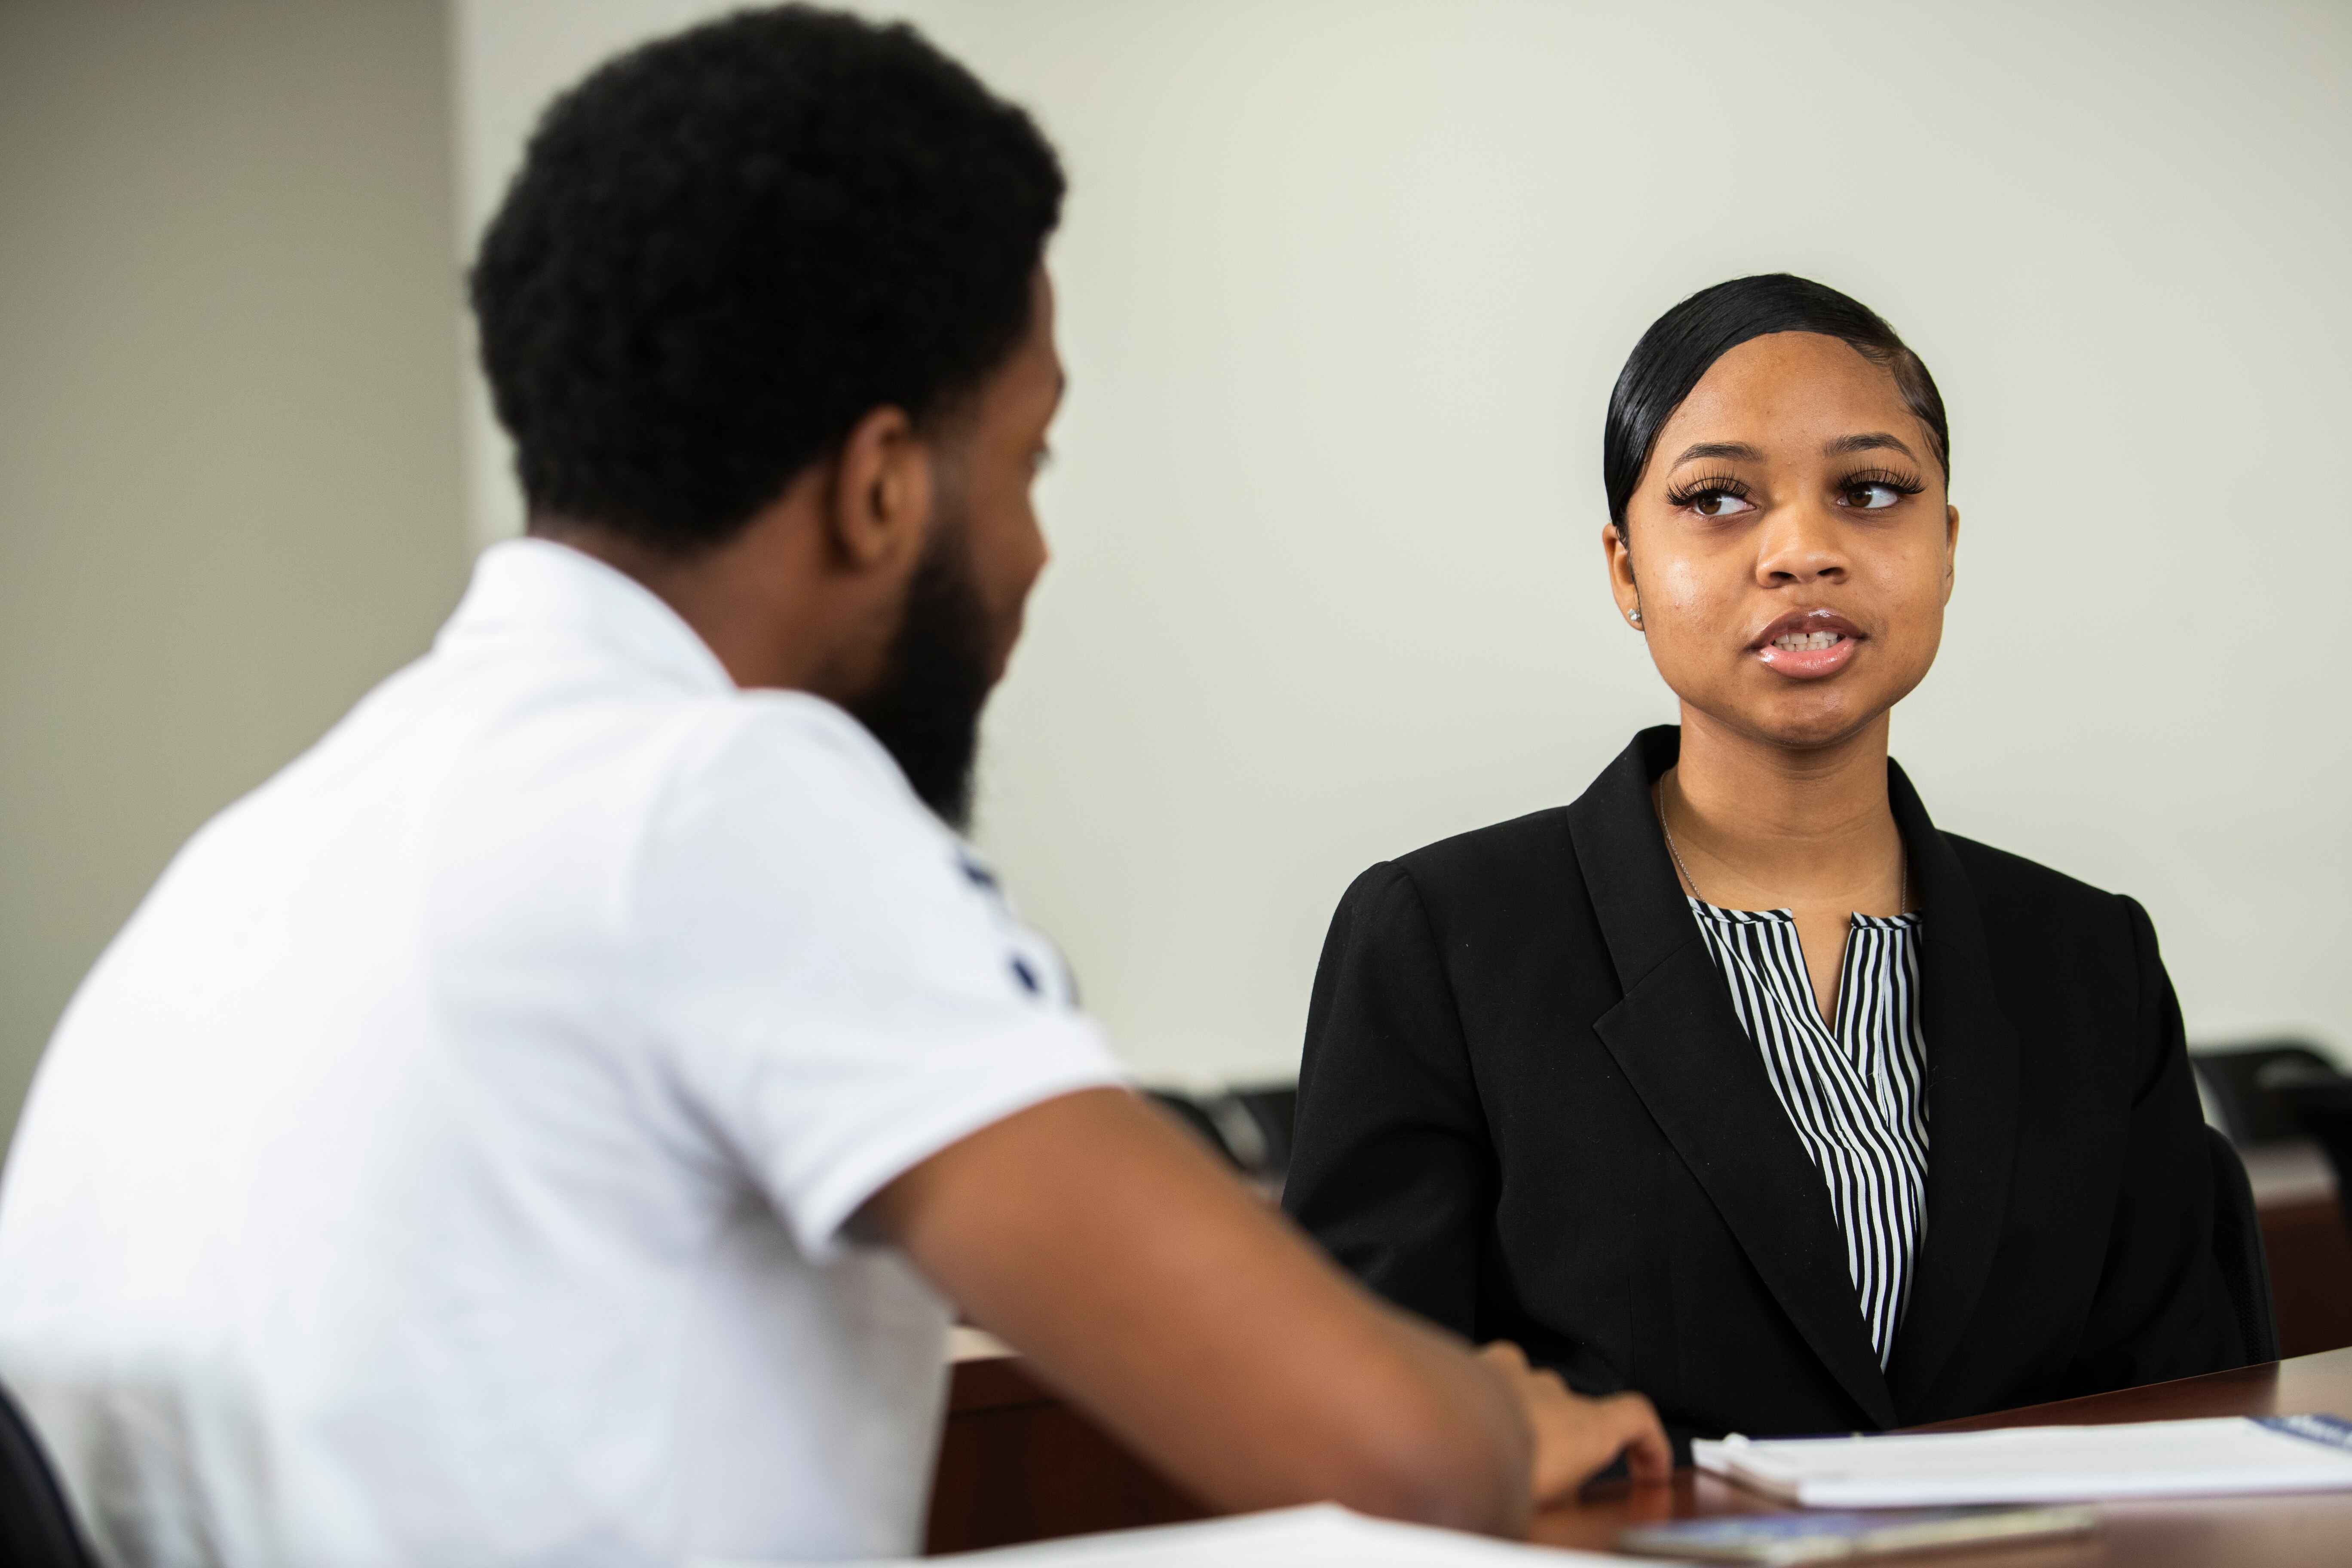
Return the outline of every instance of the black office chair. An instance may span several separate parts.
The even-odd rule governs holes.
[[[2286,1090],[2299,1083],[2328,1080],[2338,1077],[2333,1064],[2310,1043],[2290,1039],[2273,1039],[2226,1047],[2201,1047],[2190,1051],[2190,1064],[2204,1097],[2225,1132],[2242,1148],[2303,1135],[2294,1112],[2287,1101]]]
[[[1230,1090],[1230,1098],[1244,1110],[1257,1126],[1264,1150],[1263,1173],[1277,1180],[1286,1175],[1293,1145],[1293,1129],[1297,1091],[1295,1080],[1236,1086]]]
[[[2323,1148],[2336,1173],[2339,1213],[2352,1227],[2352,1078],[2337,1075],[2323,1080],[2316,1079],[2294,1084],[2283,1091],[2303,1131]]]
[[[2226,1134],[2209,1125],[2205,1130],[2215,1190],[2214,1251],[2251,1364],[2276,1362],[2281,1356],[2269,1274],[2252,1190],[2242,1162]]]
[[[1173,1089],[1146,1089],[1144,1096],[1192,1133],[1238,1173],[1248,1173],[1249,1163],[1232,1145],[1210,1108],[1193,1096]]]
[[[1217,1090],[1200,1096],[1169,1089],[1147,1089],[1146,1096],[1187,1127],[1225,1160],[1233,1169],[1269,1193],[1277,1194],[1289,1163],[1292,1116],[1297,1096],[1295,1083],[1280,1083]]]
[[[0,1563],[14,1568],[97,1568],[36,1436],[5,1388],[0,1388]]]

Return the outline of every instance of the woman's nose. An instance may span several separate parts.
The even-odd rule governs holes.
[[[1843,582],[1849,566],[1837,520],[1820,505],[1799,505],[1774,509],[1758,533],[1757,581],[1767,587],[1820,581]]]

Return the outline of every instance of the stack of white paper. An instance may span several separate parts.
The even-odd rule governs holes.
[[[1370,1519],[1325,1503],[1194,1523],[1119,1531],[938,1558],[902,1561],[905,1564],[970,1563],[974,1568],[1191,1568],[1194,1564],[1228,1568],[1574,1568],[1574,1564],[1625,1564],[1633,1559],[1520,1545],[1436,1529]],[[751,1564],[704,1563],[697,1568],[753,1568]]]
[[[2259,1418],[2240,1417],[2082,1426],[2018,1427],[1982,1432],[1753,1441],[1738,1436],[1693,1446],[1697,1467],[1778,1498],[1811,1506],[1863,1508],[1971,1503],[2076,1501],[2134,1498],[2352,1489],[2352,1424],[2327,1415]]]

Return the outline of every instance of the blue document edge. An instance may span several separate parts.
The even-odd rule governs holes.
[[[2283,1435],[2305,1439],[2352,1455],[2352,1420],[2331,1415],[2299,1415],[2250,1417],[2256,1425]]]

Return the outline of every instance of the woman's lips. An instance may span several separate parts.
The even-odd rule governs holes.
[[[1820,679],[1834,673],[1850,662],[1863,637],[1843,616],[1819,610],[1785,616],[1775,623],[1751,649],[1759,661],[1776,673],[1795,679]]]
[[[1859,644],[1855,637],[1837,634],[1801,634],[1766,645],[1756,651],[1756,658],[1775,673],[1799,679],[1819,679],[1836,672],[1849,662]],[[1792,647],[1782,645],[1792,641],[1801,645]]]

